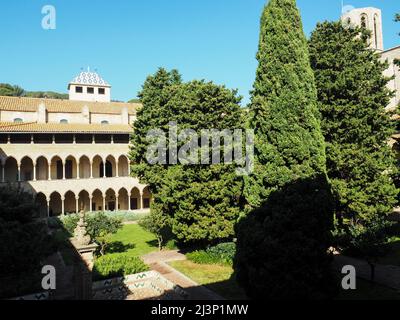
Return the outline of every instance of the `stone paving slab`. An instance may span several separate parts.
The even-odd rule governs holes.
[[[146,264],[150,264],[161,261],[164,262],[177,261],[186,260],[186,256],[183,254],[178,251],[180,250],[168,250],[164,251],[158,251],[147,254],[141,257]]]
[[[197,283],[183,274],[172,267],[166,264],[165,262],[160,261],[150,264],[151,269],[158,272],[167,279],[175,284],[180,286],[187,292],[189,296],[189,300],[225,300],[225,299],[209,289],[204,286]]]

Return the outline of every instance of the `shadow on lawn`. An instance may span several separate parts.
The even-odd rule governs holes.
[[[132,244],[125,244],[120,241],[115,241],[108,244],[105,251],[105,254],[118,253],[124,253],[131,249],[135,249],[135,245],[131,243]]]

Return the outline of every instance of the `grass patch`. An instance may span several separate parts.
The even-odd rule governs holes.
[[[226,265],[217,265],[197,264],[191,261],[188,260],[184,261],[176,261],[170,262],[171,266],[196,282],[207,287],[220,295],[224,298],[230,300],[237,300],[246,299],[246,296],[244,292],[238,285],[233,274],[233,267]]]
[[[143,229],[140,225],[136,224],[132,224],[130,225],[124,225],[122,229],[115,234],[110,237],[111,244],[109,249],[106,250],[106,254],[114,254],[125,253],[131,256],[141,256],[154,251],[158,250],[157,241],[153,234],[150,233]]]
[[[400,293],[393,289],[383,286],[361,279],[357,278],[357,290],[342,290],[336,300],[400,300]]]

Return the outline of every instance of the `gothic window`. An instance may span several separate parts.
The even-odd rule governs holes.
[[[377,27],[377,15],[375,15],[374,18],[374,36],[375,44],[375,48],[378,48],[378,42]]]
[[[364,13],[361,17],[361,26],[362,28],[366,28],[368,27],[367,22],[367,18],[365,14]]]

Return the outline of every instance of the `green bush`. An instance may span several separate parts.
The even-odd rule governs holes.
[[[222,243],[212,247],[210,247],[205,250],[198,250],[187,254],[187,258],[192,261],[196,263],[203,264],[226,264],[231,265],[233,261],[233,257],[235,256],[236,248],[235,243],[229,242],[231,243]]]
[[[125,276],[138,273],[144,272],[149,270],[148,266],[138,257],[133,257],[126,254],[113,254],[99,257],[95,261],[93,271],[93,276],[94,280],[99,280],[108,279],[112,278]]]
[[[70,214],[72,215],[62,216],[60,219],[61,222],[65,229],[69,234],[71,236],[73,236],[74,232],[74,230],[76,227],[79,220],[79,219],[78,215],[74,214]]]

